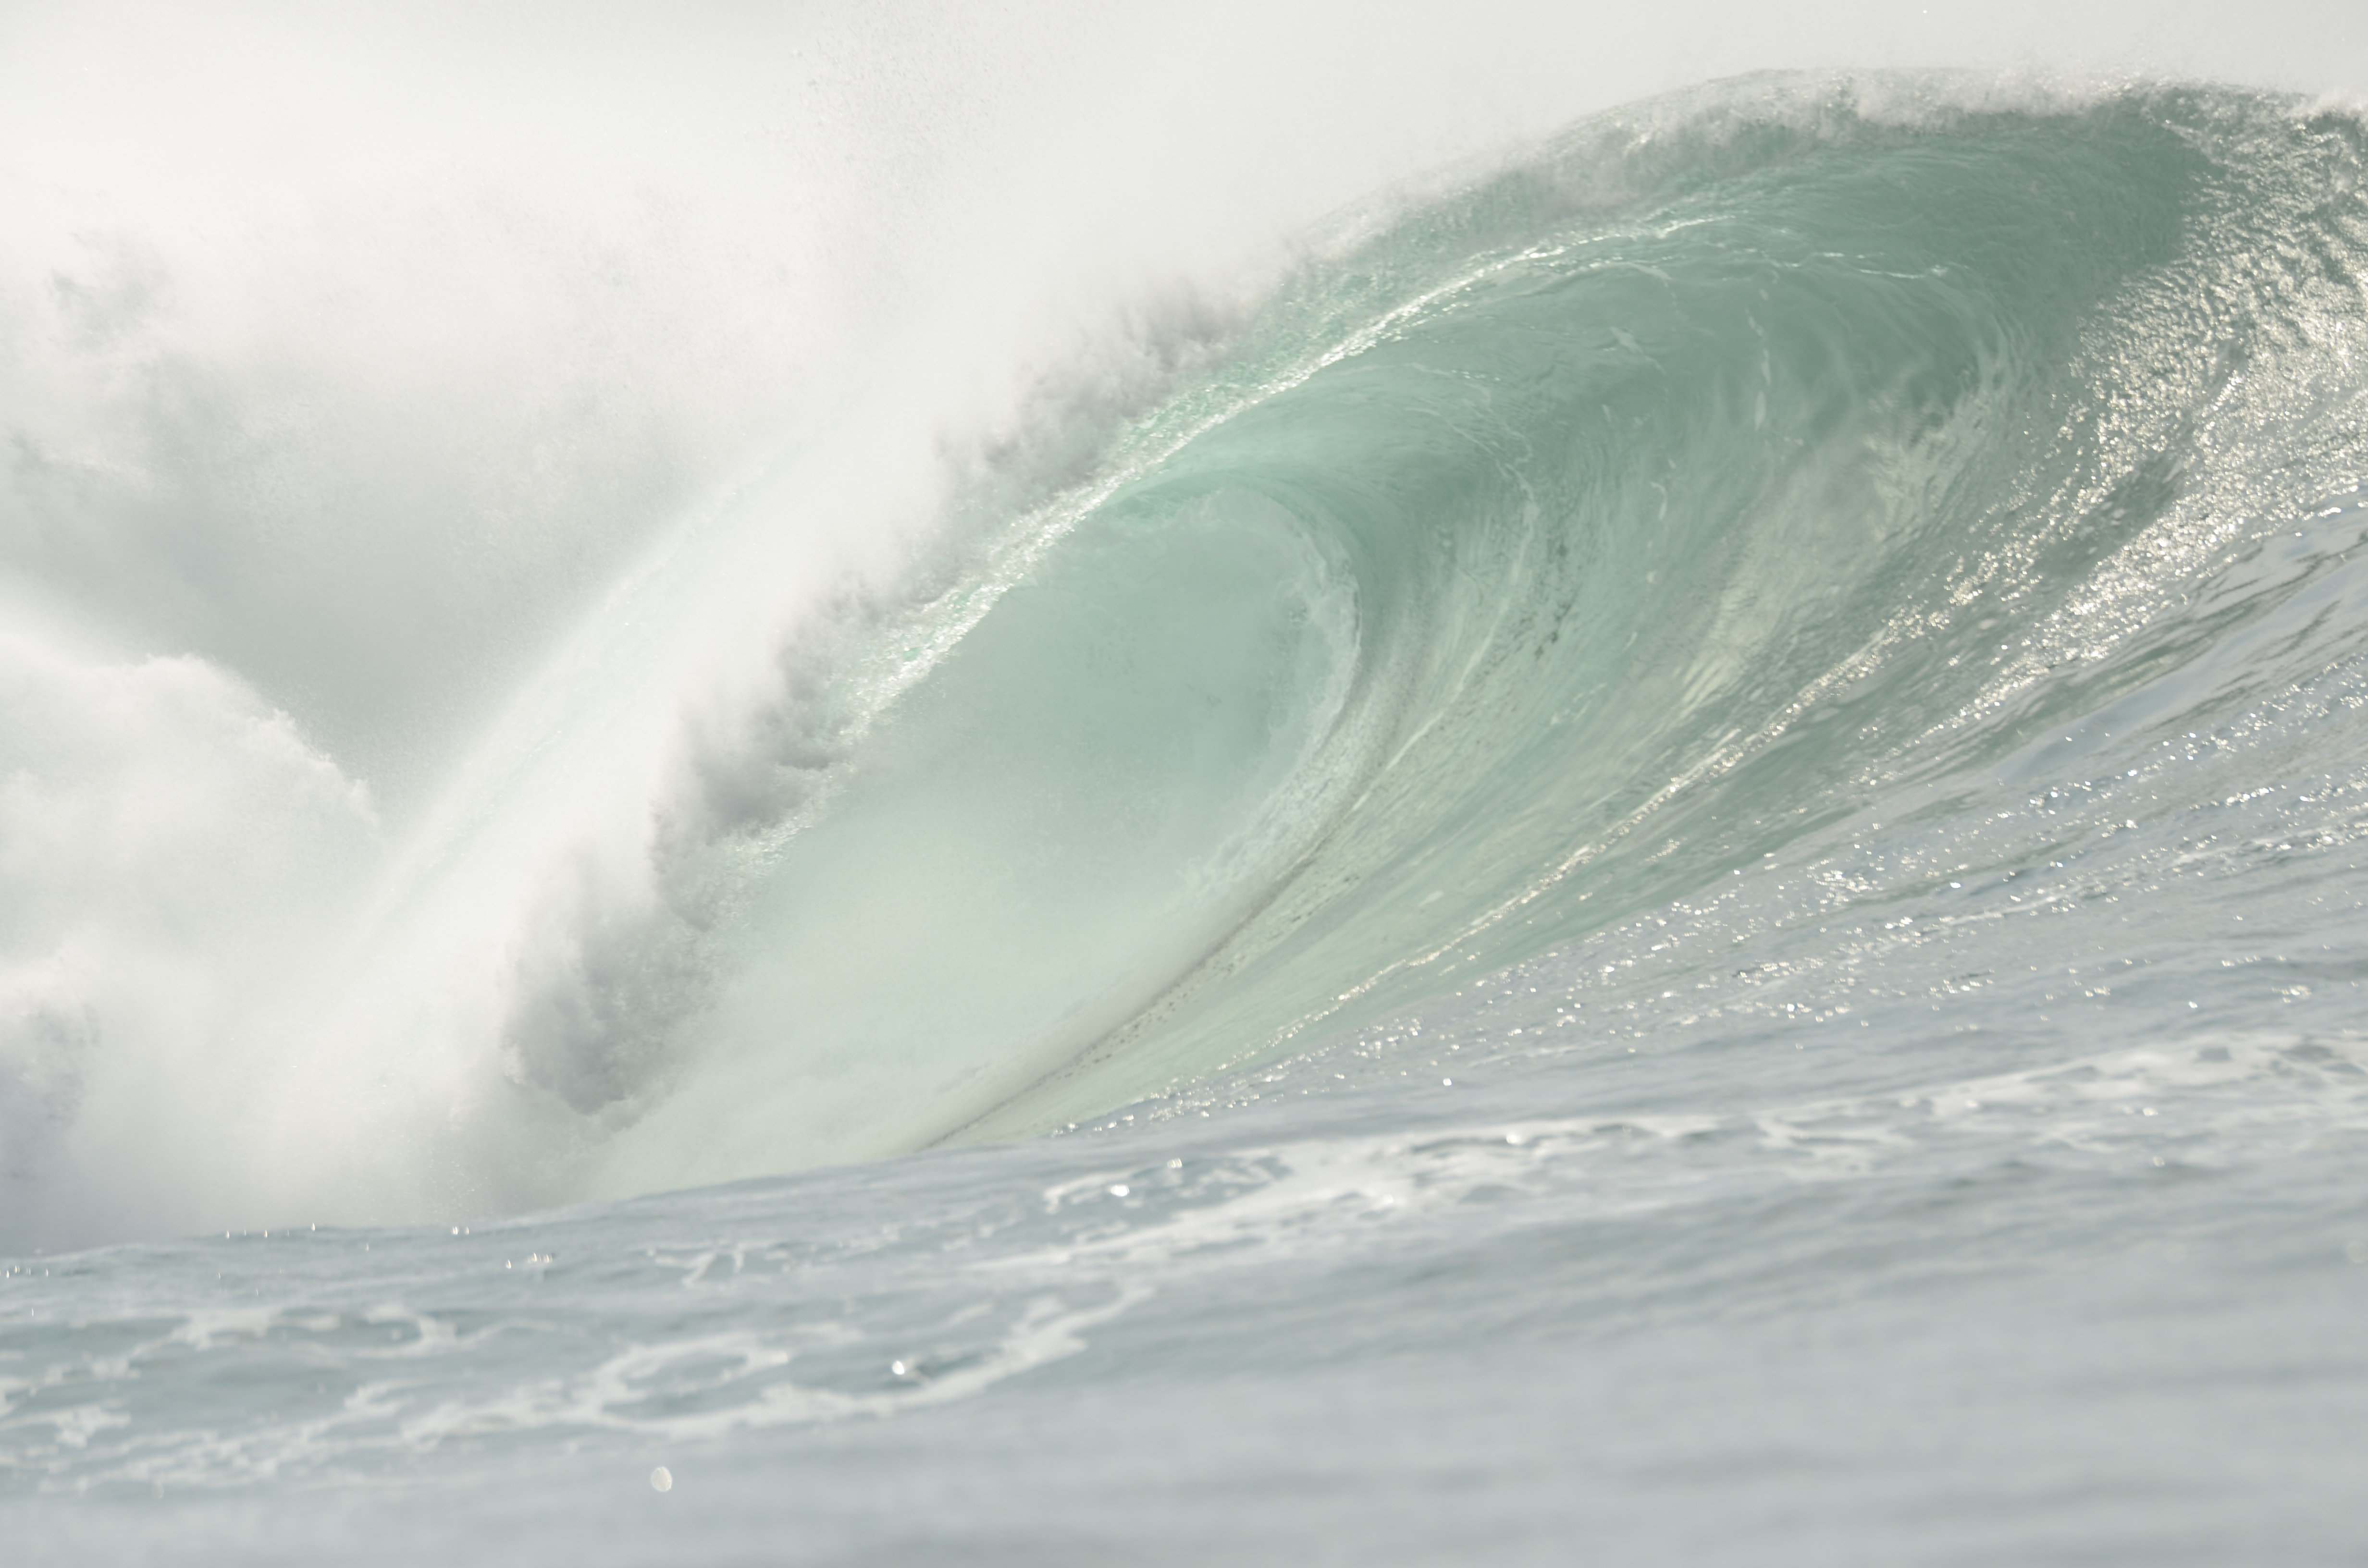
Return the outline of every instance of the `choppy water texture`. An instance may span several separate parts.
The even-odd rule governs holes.
[[[1744,83],[1589,122],[1506,166],[1347,230],[1130,422],[985,474],[902,588],[802,638],[768,695],[715,728],[649,837],[638,892],[584,892],[487,986],[482,1046],[449,1020],[433,1127],[383,1109],[318,1134],[364,1167],[400,1133],[421,1150],[382,1205],[461,1221],[373,1230],[349,1175],[289,1227],[12,1261],[0,1293],[0,1518],[31,1561],[2339,1562],[2361,1553],[2368,1282],[2368,922],[2367,369],[2368,129],[2349,114],[2203,87],[2145,87],[2064,100],[1975,83]],[[399,962],[350,994],[415,982],[440,903],[535,788],[525,763],[497,765],[379,908]],[[72,1163],[72,1123],[25,1088],[0,1107],[22,1194]],[[699,615],[689,568],[616,613]],[[576,722],[552,697],[514,750]]]

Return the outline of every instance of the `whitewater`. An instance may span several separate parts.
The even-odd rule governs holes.
[[[2340,104],[2192,83],[1871,73],[1744,77],[1636,103],[1351,204],[1224,287],[1168,293],[1058,356],[973,439],[911,462],[912,350],[541,599],[487,562],[484,602],[418,631],[419,690],[498,667],[433,768],[398,760],[436,706],[352,674],[342,710],[280,678],[350,631],[336,606],[211,631],[160,589],[125,611],[216,651],[128,654],[75,619],[74,596],[140,570],[42,532],[114,475],[28,415],[18,423],[0,715],[0,1511],[16,1562],[2340,1562],[2359,1552],[2368,1261],[2368,122]],[[597,444],[526,455],[511,509],[632,488]],[[49,300],[101,347],[143,298],[137,257]]]

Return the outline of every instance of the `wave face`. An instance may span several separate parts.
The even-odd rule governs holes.
[[[1404,1040],[1409,1019],[1481,978],[1695,904],[1713,912],[1770,866],[1817,861],[1830,903],[1931,895],[1978,925],[2022,903],[2022,879],[2081,853],[2183,834],[2226,783],[2211,772],[2162,776],[2211,705],[2348,655],[2340,616],[2226,652],[2340,573],[2356,501],[2367,233],[2357,120],[2234,92],[2161,86],[2050,101],[1978,82],[1748,82],[1600,119],[1462,183],[1348,219],[1252,312],[1157,323],[1123,397],[1069,397],[980,464],[914,559],[820,611],[766,600],[769,518],[866,483],[817,460],[700,521],[617,590],[518,702],[409,848],[381,856],[366,799],[247,693],[150,665],[138,681],[287,811],[263,829],[308,869],[230,866],[205,884],[218,897],[293,911],[192,983],[268,995],[219,1026],[246,1054],[192,1075],[205,1040],[154,1048],[143,1116],[108,1101],[135,1028],[46,968],[24,986],[0,1128],[28,1215],[174,1113],[183,1160],[146,1155],[169,1186],[233,1145],[254,1178],[148,1224],[191,1224],[302,1201],[356,1220],[457,1215],[1059,1130],[1337,1040]],[[2112,752],[2042,842],[2012,838],[2030,746],[2088,730]],[[1725,1017],[1713,980],[1769,962],[1766,913],[1698,915],[1689,1017]],[[103,721],[60,699],[11,778],[38,781],[54,756],[141,741],[57,739]],[[2297,729],[2295,773],[2351,767],[2348,729]],[[2029,966],[2004,924],[1952,960],[1969,976]],[[1854,870],[1876,827],[1914,821],[1929,838]],[[1858,973],[1859,926],[1802,963]],[[2072,915],[2112,955],[2125,913]]]
[[[950,645],[849,758],[830,810],[758,861],[716,940],[721,978],[681,1045],[684,1075],[607,1153],[621,1187],[704,1180],[906,1145],[1038,1133],[1366,1024],[1726,879],[1902,790],[1987,801],[2001,757],[2186,660],[2261,604],[2205,591],[2271,531],[2354,483],[2363,236],[2356,123],[2205,91],[2140,91],[2054,112],[1982,108],[1931,85],[1884,100],[1791,85],[1714,96],[1588,125],[1464,190],[1399,212],[1292,280],[1202,373],[1122,434],[1087,487],[1051,497],[1000,543],[1026,564],[973,573],[879,644]],[[529,1077],[580,1105],[603,1098],[611,1062],[554,1031],[529,1048]]]

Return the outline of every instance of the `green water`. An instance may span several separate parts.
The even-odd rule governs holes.
[[[741,894],[703,936],[700,1000],[673,1023],[663,1072],[621,1071],[612,1096],[564,1037],[535,1070],[594,1113],[613,1101],[639,1119],[603,1156],[602,1187],[641,1187],[1054,1127],[1368,1021],[1721,878],[1856,809],[1889,780],[1964,775],[2147,667],[2083,674],[2178,600],[2220,544],[2340,478],[2351,426],[2294,389],[2337,373],[2362,315],[2358,125],[2242,97],[2150,89],[2053,113],[1951,108],[1940,83],[1884,101],[1794,85],[1713,94],[1585,124],[1450,197],[1410,203],[1291,278],[1212,365],[1118,434],[1087,482],[987,523],[967,582],[870,635],[881,650],[969,628],[832,770],[832,805],[795,835],[720,839]]]

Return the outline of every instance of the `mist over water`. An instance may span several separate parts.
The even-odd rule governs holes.
[[[146,1232],[264,1214],[319,1171],[274,1145],[313,1131],[341,1143],[398,1057],[407,1109],[440,1119],[451,1062],[493,1050],[499,1019],[451,1016],[470,947],[491,948],[492,988],[544,961],[537,931],[565,925],[603,876],[643,877],[652,814],[783,678],[775,663],[815,605],[894,570],[983,436],[1012,428],[1031,368],[1077,380],[1070,403],[1140,396],[1163,348],[1089,351],[1078,335],[1159,338],[1180,276],[1110,278],[1131,246],[1085,244],[1084,213],[1044,224],[1042,196],[996,213],[977,190],[986,165],[1024,160],[1050,131],[964,74],[1039,49],[1061,17],[895,29],[847,7],[679,26],[621,16],[591,29],[462,17],[18,14],[10,145],[8,598],[14,684],[31,687],[11,716],[10,1062],[22,1063],[21,1120],[54,1130],[40,1163],[12,1139],[9,1168],[44,1196],[8,1208],[18,1240]],[[358,946],[442,941],[387,981],[435,1015],[339,1032],[336,997],[357,988]],[[427,1197],[397,1161],[342,1201],[399,1213],[503,1200],[479,1192]],[[562,730],[574,762],[518,785],[518,759]],[[650,625],[634,597],[681,600],[704,596],[701,625]],[[453,817],[507,811],[505,846]],[[372,923],[438,887],[441,912]],[[1095,301],[1080,311],[1048,304],[1084,278]],[[1123,311],[1144,302],[1162,320],[1130,333]]]
[[[1281,1557],[1560,1560],[1577,1477],[1608,1543],[1663,1560],[2339,1560],[2359,1361],[2334,1349],[2366,1280],[2360,1000],[2368,211],[2355,20],[2315,10],[1750,13],[1216,7],[1166,20],[1049,5],[943,17],[826,6],[591,11],[23,9],[0,31],[0,1507],[53,1553],[226,1551],[263,1508],[290,1559],[518,1555],[518,1497],[567,1498],[571,1560],[730,1557],[795,1506],[803,1554],[1105,1559],[1145,1522],[1177,1562],[1237,1553],[1245,1518]]]

